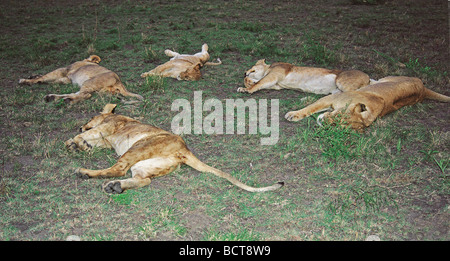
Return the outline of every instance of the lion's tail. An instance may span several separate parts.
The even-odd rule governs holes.
[[[144,100],[143,96],[142,96],[138,94],[132,93],[126,90],[122,93],[121,93],[122,95],[127,96],[134,97],[141,101]]]
[[[120,89],[120,94],[124,96],[134,97],[141,101],[145,99],[141,96],[141,95],[133,93],[127,90],[123,83],[118,80],[116,84],[120,85],[119,91]]]
[[[429,99],[435,100],[443,102],[450,102],[450,97],[442,94],[440,94],[431,90],[427,88],[425,88],[424,95],[425,93],[424,98]]]
[[[265,187],[261,187],[257,188],[249,186],[241,182],[227,173],[223,172],[204,163],[197,158],[192,152],[188,151],[185,155],[185,161],[184,163],[199,171],[211,173],[219,177],[227,179],[228,181],[242,189],[252,192],[263,192],[275,190],[281,188],[284,184],[284,182],[279,182],[273,185]]]
[[[206,62],[205,65],[218,65],[222,64],[222,62],[220,58],[217,58],[217,61],[219,61],[215,63],[213,62]]]

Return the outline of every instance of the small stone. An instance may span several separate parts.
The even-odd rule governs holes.
[[[67,237],[66,240],[67,241],[81,241],[81,238],[79,236],[73,235],[71,235]]]
[[[286,159],[294,155],[294,153],[288,153],[282,157],[284,158],[285,159]]]
[[[371,235],[367,237],[365,241],[381,241],[379,236],[375,235]]]

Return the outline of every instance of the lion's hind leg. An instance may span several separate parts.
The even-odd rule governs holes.
[[[71,81],[67,76],[67,68],[60,68],[53,71],[42,76],[37,77],[32,79],[21,79],[19,80],[19,84],[30,84],[28,85],[39,83],[52,83],[63,84],[67,84],[71,83]]]
[[[102,185],[102,189],[107,193],[114,194],[119,194],[128,189],[133,188],[138,188],[146,186],[150,184],[152,179],[148,178],[133,177],[128,179],[114,181],[110,181],[106,182]]]
[[[167,49],[163,52],[168,56],[170,57],[174,57],[180,55],[180,54],[171,50]]]
[[[353,91],[366,86],[370,84],[371,81],[369,76],[365,73],[361,71],[355,70],[351,70],[349,71],[344,71],[338,74],[335,81],[337,87],[340,91],[344,92]]]
[[[131,167],[132,177],[127,179],[105,182],[102,187],[105,192],[110,193],[117,194],[122,192],[128,189],[134,189],[146,186],[150,184],[152,178],[168,174],[177,169],[180,165],[179,161],[175,159],[169,158],[163,158],[159,157],[157,158],[153,158],[141,161],[137,163]]]
[[[60,99],[63,99],[65,103],[69,104],[73,104],[80,101],[87,99],[89,99],[92,95],[91,93],[83,92],[75,92],[77,93],[65,94],[49,94],[44,97],[44,100],[47,102],[56,101]]]

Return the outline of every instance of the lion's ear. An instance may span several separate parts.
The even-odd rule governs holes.
[[[367,111],[367,109],[366,105],[362,103],[358,103],[355,107],[355,111],[359,113],[361,113]]]
[[[196,70],[200,70],[201,66],[202,68],[202,63],[198,63],[193,67],[195,71]]]
[[[262,60],[258,60],[256,64],[256,65],[260,65],[261,64],[265,65],[266,63],[265,64],[266,59],[260,59]]]
[[[98,64],[101,60],[101,58],[99,56],[95,55],[91,55],[87,60],[91,62],[97,63]]]
[[[106,105],[105,105],[102,112],[101,113],[103,114],[114,113],[115,107],[116,109],[117,104],[108,104]]]

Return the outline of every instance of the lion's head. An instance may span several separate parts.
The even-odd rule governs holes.
[[[201,74],[200,70],[201,66],[201,63],[198,63],[194,66],[189,68],[185,71],[180,73],[178,77],[176,78],[179,80],[195,81],[200,80],[202,75]]]
[[[244,83],[245,87],[249,88],[255,84],[265,76],[266,72],[270,66],[265,63],[265,59],[260,59],[262,60],[258,60],[256,64],[248,70],[245,73]]]
[[[258,80],[250,78],[251,77],[245,77],[244,80],[244,86],[249,89],[250,88],[255,85],[258,81]]]
[[[333,110],[319,115],[318,120],[319,121],[323,119],[331,123],[339,124],[343,126],[347,126],[355,130],[361,131],[372,124],[379,115],[380,117],[384,106],[384,102],[382,98],[372,95],[366,96],[354,97],[347,99],[337,99],[332,106]],[[344,96],[346,95],[334,94],[337,96]]]
[[[114,111],[117,105],[115,104],[106,104],[103,109],[103,110],[100,114],[95,116],[87,123],[80,128],[80,132],[83,132],[96,127],[102,123],[105,119],[107,117],[114,113]]]

